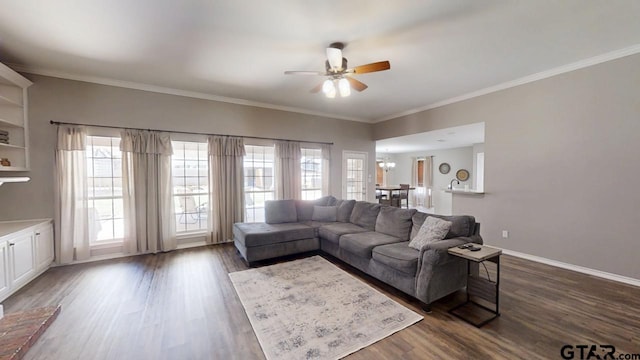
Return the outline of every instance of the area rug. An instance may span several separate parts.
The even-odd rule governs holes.
[[[0,360],[17,360],[22,359],[27,352],[35,343],[38,339],[57,317],[61,309],[61,305],[33,309],[29,310],[5,315],[0,321]]]
[[[264,353],[267,359],[339,359],[382,339],[421,320],[423,317],[391,299],[319,256],[308,258],[229,274]]]

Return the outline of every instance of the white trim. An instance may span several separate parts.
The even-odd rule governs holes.
[[[369,165],[368,152],[348,150],[342,150],[342,198],[347,200],[347,165],[348,155],[352,155],[351,159],[352,158],[358,159],[362,159],[364,164],[363,173],[364,177],[363,181],[364,191],[364,197],[363,201],[369,200],[369,176],[368,169]]]
[[[176,250],[177,250],[192,248],[205,246],[212,245],[214,244],[207,244],[203,239],[202,241],[190,242],[179,244],[177,245]]]
[[[401,112],[374,120],[372,123],[377,123],[409,115],[428,110],[459,102],[484,95],[529,83],[566,73],[620,58],[640,53],[640,43],[632,46],[585,59],[572,63],[547,70],[492,86],[459,96],[447,99],[421,107]]]
[[[257,107],[275,110],[298,113],[342,120],[371,123],[371,120],[356,117],[346,116],[315,111],[294,107],[270,104],[266,103],[243,99],[222,96],[204,93],[135,82],[100,77],[72,74],[58,71],[15,64],[9,64],[14,70],[20,72],[85,82],[111,86],[179,96],[208,100],[241,105]]]
[[[518,86],[609,61],[640,53],[640,43],[628,47],[592,57],[509,81],[459,96],[440,101],[424,106],[404,111],[373,120],[356,117],[338,115],[292,107],[271,104],[198,92],[114,79],[91,76],[72,74],[58,71],[15,64],[7,64],[15,71],[72,80],[159,93],[250,106],[331,118],[342,120],[354,121],[368,123],[377,123],[459,102],[480,96]]]
[[[13,69],[6,65],[0,62],[0,77],[4,78],[13,83],[24,89],[25,89],[33,84],[31,81],[25,78],[19,74]]]
[[[502,249],[503,253],[509,255],[540,263],[586,274],[618,282],[640,287],[640,279],[633,278],[589,268],[571,264],[546,258],[528,254],[506,249]]]

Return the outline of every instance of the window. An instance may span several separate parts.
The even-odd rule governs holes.
[[[122,192],[122,158],[120,150],[120,138],[114,137],[88,136],[86,153],[87,161],[89,219],[91,238],[94,243],[122,240],[124,235],[123,199]]]
[[[309,149],[301,148],[301,178],[302,200],[314,200],[320,198],[322,195],[322,158],[321,149]]]
[[[376,163],[376,184],[379,185],[385,185],[385,174],[384,170],[382,166],[383,161],[381,160],[377,160]]]
[[[209,195],[208,146],[206,142],[172,141],[173,153],[171,162],[172,166],[173,193],[176,218],[176,234],[207,230],[208,225],[207,219]]]
[[[417,186],[420,187],[424,187],[424,165],[425,161],[423,159],[419,159],[418,161],[417,159]]]
[[[273,200],[275,196],[274,185],[274,146],[245,145],[246,154],[244,158],[244,179],[245,201],[245,222],[261,222],[265,221],[264,207],[267,200]]]

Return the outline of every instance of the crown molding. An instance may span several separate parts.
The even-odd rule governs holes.
[[[269,109],[303,114],[343,120],[371,123],[370,120],[315,111],[293,107],[272,104],[210,94],[160,86],[142,83],[126,81],[108,78],[90,76],[67,73],[48,69],[26,66],[18,64],[7,64],[9,67],[18,72],[40,75],[70,80],[92,83],[103,85],[132,89],[164,94],[228,103]]]
[[[635,54],[640,53],[640,43],[632,46],[610,52],[544,71],[482,89],[459,96],[447,99],[421,107],[405,111],[391,115],[372,121],[372,123],[377,123],[409,115],[455,103],[518,86],[555,76],[595,65]]]

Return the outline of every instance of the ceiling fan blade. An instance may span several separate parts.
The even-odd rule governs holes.
[[[319,84],[310,90],[311,93],[319,93],[317,92],[321,91],[322,87],[323,87],[323,83],[321,83]]]
[[[353,73],[360,74],[381,71],[390,69],[390,62],[388,61],[380,61],[382,62],[377,62],[359,66],[354,67],[353,69]]]
[[[332,69],[337,71],[342,70],[342,53],[341,49],[330,47],[326,49],[327,59]]]
[[[285,71],[284,74],[289,75],[325,75],[325,73],[324,72],[314,71]]]
[[[364,90],[369,87],[367,85],[354,78],[347,76],[344,77],[349,81],[349,82],[352,88],[355,90],[360,92]]]

